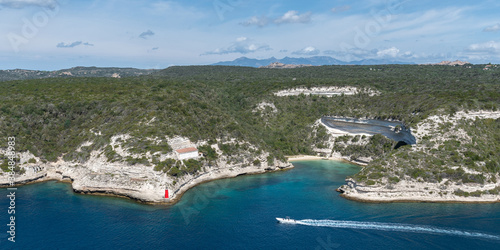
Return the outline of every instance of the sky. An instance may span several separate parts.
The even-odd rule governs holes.
[[[352,61],[366,59],[386,59],[397,61],[420,63],[433,63],[445,60],[462,60],[474,63],[500,63],[500,1],[494,0],[463,1],[393,0],[319,0],[315,1],[275,0],[194,0],[190,1],[128,0],[0,0],[0,69],[27,69],[54,70],[80,66],[151,68],[161,69],[174,65],[204,65],[244,57],[262,59],[268,58],[330,56],[343,61]]]

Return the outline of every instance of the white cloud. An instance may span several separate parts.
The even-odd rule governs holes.
[[[412,57],[413,55],[414,54],[410,51],[407,51],[401,55],[404,57]]]
[[[357,48],[353,48],[340,51],[328,50],[324,51],[324,54],[330,55],[340,60],[349,61],[353,61],[367,59],[386,59],[399,60],[406,61],[415,59],[419,56],[410,51],[401,52],[397,47],[392,47],[385,49],[373,49],[369,50]]]
[[[321,52],[317,48],[310,46],[307,47],[302,49],[298,51],[292,52],[292,54],[299,55],[309,55],[309,56],[313,55],[317,55]]]
[[[269,24],[269,18],[268,18],[264,16],[260,17],[255,16],[253,17],[252,17],[248,20],[241,23],[240,24],[244,26],[250,26],[255,25],[259,27],[263,27]]]
[[[378,57],[393,57],[393,58],[398,56],[400,51],[400,50],[395,47],[391,47],[391,48],[383,50],[378,51],[377,54]]]
[[[493,41],[489,41],[489,42],[473,44],[469,45],[460,55],[468,58],[469,61],[475,61],[478,63],[484,63],[488,61],[496,61],[500,60],[500,42]]]
[[[307,23],[311,21],[311,17],[312,13],[311,12],[307,12],[299,15],[298,11],[291,10],[287,12],[282,16],[277,18],[271,18],[264,16],[259,17],[255,16],[254,16],[249,19],[245,21],[240,23],[241,25],[246,26],[252,26],[254,25],[259,27],[263,27],[268,25],[269,24],[273,23],[278,25],[282,24],[293,23]]]
[[[494,25],[486,28],[482,31],[486,32],[496,32],[500,31],[500,23],[498,23]]]
[[[418,11],[406,13],[395,13],[381,12],[370,21],[374,21],[380,25],[372,25],[379,28],[380,32],[374,32],[376,36],[382,36],[386,39],[391,40],[398,40],[402,37],[410,41],[420,39],[424,37],[446,37],[451,40],[450,36],[463,33],[466,30],[476,29],[476,24],[472,21],[467,21],[467,12],[471,10],[466,7],[459,8],[453,7],[438,9],[429,9],[422,11]],[[370,26],[360,26],[363,31]]]
[[[249,39],[246,37],[240,37],[235,40],[238,42],[243,42]]]
[[[239,37],[231,45],[226,48],[218,48],[212,51],[205,53],[201,55],[221,55],[226,54],[237,53],[246,54],[260,51],[264,51],[273,50],[266,44],[259,44],[255,43],[250,39],[246,37]]]
[[[0,5],[5,7],[12,8],[22,8],[30,6],[46,7],[51,8],[55,8],[58,4],[56,0],[0,0]]]
[[[281,17],[273,21],[277,24],[290,23],[307,23],[311,21],[311,12],[303,13],[305,14],[298,15],[298,11],[291,10],[286,13]]]
[[[465,50],[469,52],[480,53],[500,53],[500,42],[490,41],[488,42],[477,44],[472,44]]]
[[[344,5],[344,6],[335,7],[331,9],[331,12],[336,13],[344,12],[350,10],[351,8],[352,7],[348,5]]]
[[[163,12],[170,11],[172,8],[172,2],[167,2],[161,1],[159,2],[155,2],[151,4],[154,10],[155,9],[156,11]]]

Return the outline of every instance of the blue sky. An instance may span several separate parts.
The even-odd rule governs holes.
[[[500,63],[500,1],[492,0],[469,1],[387,0],[362,0],[358,1],[336,0],[300,1],[286,0],[204,0],[182,1],[138,0],[0,0],[0,69],[18,68],[52,70],[80,66],[105,66],[151,68],[164,68],[173,65],[209,64],[245,56],[251,58],[329,56],[346,61],[366,59],[387,59],[420,63],[437,62],[444,60],[466,60],[473,63]]]

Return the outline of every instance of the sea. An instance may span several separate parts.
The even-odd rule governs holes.
[[[344,183],[344,178],[361,170],[358,166],[335,161],[319,160],[294,162],[295,168],[285,171],[217,180],[197,186],[187,191],[177,204],[169,206],[157,206],[141,204],[121,198],[75,194],[68,183],[51,182],[39,183],[18,187],[15,198],[15,242],[8,241],[10,223],[8,190],[0,188],[0,229],[0,249],[234,249],[500,249],[500,204],[400,203],[365,203],[348,200],[339,196],[335,189]],[[287,217],[297,220],[297,224],[278,224],[275,217]]]

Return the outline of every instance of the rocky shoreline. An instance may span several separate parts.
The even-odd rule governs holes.
[[[67,162],[60,158],[57,162],[41,163],[39,159],[27,151],[18,155],[26,172],[15,176],[15,185],[19,186],[34,183],[53,180],[71,183],[74,193],[116,196],[131,199],[142,203],[155,204],[173,204],[178,201],[187,190],[202,183],[225,178],[229,178],[249,174],[257,174],[294,168],[290,162],[304,160],[331,160],[344,161],[362,166],[366,166],[372,159],[371,157],[360,159],[353,159],[349,156],[333,151],[334,138],[344,135],[356,135],[347,132],[331,128],[326,125],[319,119],[313,126],[313,130],[323,125],[330,136],[330,141],[326,142],[327,148],[321,149],[315,149],[317,156],[290,156],[287,163],[278,161],[269,165],[265,159],[270,155],[266,153],[256,156],[240,156],[239,163],[230,163],[231,159],[223,155],[219,148],[215,147],[220,157],[214,164],[205,167],[195,174],[188,174],[175,178],[165,173],[153,170],[153,167],[140,164],[132,165],[122,162],[109,162],[102,152],[92,152],[89,160],[85,163]],[[484,184],[470,183],[465,184],[449,182],[445,178],[439,183],[431,183],[408,179],[403,179],[397,183],[368,185],[348,178],[345,185],[338,188],[342,196],[348,199],[366,202],[462,202],[483,203],[500,202],[500,195],[487,193],[476,195],[480,192],[495,190],[500,187],[500,183],[488,183]],[[448,121],[452,118],[430,117],[418,126],[416,133],[417,140],[428,135],[431,130],[428,124],[431,121]],[[500,118],[500,112],[492,113],[479,112],[471,113],[458,112],[456,117],[468,119],[483,118]],[[9,187],[8,175],[4,173],[0,178],[0,188]],[[113,145],[119,154],[125,153],[120,148]],[[165,190],[169,190],[169,198],[164,198]],[[36,159],[36,163],[26,163],[29,159]],[[419,149],[419,144],[412,146],[413,151]],[[456,190],[461,190],[462,195],[457,195]],[[259,159],[259,164],[254,164],[255,159]],[[360,140],[359,144],[366,143]]]
[[[228,168],[219,169],[201,174],[181,184],[179,188],[173,191],[173,194],[170,199],[165,199],[161,197],[152,197],[150,193],[146,193],[134,188],[114,188],[99,186],[98,185],[90,186],[81,185],[81,182],[73,176],[65,175],[59,171],[43,171],[34,176],[16,176],[15,186],[21,186],[36,183],[51,181],[67,182],[71,184],[74,192],[80,194],[110,196],[130,199],[140,203],[158,205],[169,205],[174,204],[179,201],[185,192],[198,185],[208,182],[220,179],[231,178],[243,175],[257,174],[285,170],[293,168],[292,164],[286,164],[272,168],[262,168],[254,167],[240,168],[235,171]],[[500,197],[493,195],[477,197],[464,197],[453,195],[454,186],[444,191],[437,184],[431,187],[425,183],[403,182],[391,187],[367,186],[357,183],[352,179],[346,179],[347,184],[342,186],[337,189],[342,197],[351,200],[362,202],[389,203],[396,202],[465,203],[493,203],[500,202]],[[293,156],[289,158],[289,162],[309,160],[332,160],[350,162],[352,165],[357,163],[345,159],[332,157],[328,158],[316,156]],[[0,177],[0,187],[4,188],[10,185]],[[471,185],[470,190],[475,190],[478,188]],[[459,187],[468,191],[463,185]],[[483,189],[487,189],[492,187],[485,186]],[[158,191],[162,193],[163,189]]]
[[[347,184],[338,188],[337,191],[341,193],[341,196],[347,199],[363,202],[390,203],[393,202],[406,202],[457,203],[495,203],[500,202],[500,196],[496,195],[482,195],[478,197],[470,196],[466,197],[455,195],[454,191],[459,188],[465,191],[488,190],[495,187],[492,185],[455,185],[444,188],[439,183],[435,184],[424,183],[404,181],[394,185],[384,187],[380,186],[371,186],[363,185],[350,178],[346,180]]]
[[[157,173],[150,167],[121,165],[117,163],[109,163],[93,152],[93,157],[84,166],[80,166],[60,160],[55,163],[47,163],[36,166],[41,171],[30,171],[20,175],[16,174],[14,185],[10,185],[7,175],[0,175],[0,188],[14,187],[49,181],[57,181],[71,183],[74,193],[111,196],[126,198],[145,204],[174,204],[179,201],[183,194],[191,188],[203,183],[219,179],[230,178],[242,175],[253,174],[258,174],[289,169],[294,167],[289,163],[277,162],[271,166],[264,164],[258,166],[252,165],[241,167],[241,165],[230,165],[220,161],[218,167],[213,167],[195,175],[184,176],[175,181],[166,175]],[[166,184],[170,194],[169,198],[164,198]],[[123,171],[115,171],[113,175],[110,171],[119,169]],[[28,169],[34,169],[31,165]]]
[[[484,184],[474,183],[458,183],[445,178],[439,182],[428,182],[407,178],[401,180],[396,183],[377,183],[370,185],[363,182],[357,182],[351,178],[346,178],[346,184],[337,189],[341,196],[347,199],[363,202],[375,202],[379,203],[392,202],[423,202],[464,203],[495,203],[500,202],[500,194],[497,193],[500,186],[500,179],[495,183],[485,182]],[[479,111],[475,112],[469,112],[459,111],[453,116],[432,116],[418,124],[415,135],[417,141],[421,140],[426,136],[432,135],[434,139],[444,141],[449,137],[468,137],[465,132],[458,130],[453,133],[443,134],[433,128],[433,124],[439,124],[446,123],[455,124],[462,119],[470,120],[479,119],[496,119],[500,118],[500,112]],[[329,129],[329,132],[333,137],[341,135],[343,131]],[[411,147],[413,151],[419,150],[423,147],[417,143]],[[465,170],[475,174],[473,170]]]

